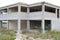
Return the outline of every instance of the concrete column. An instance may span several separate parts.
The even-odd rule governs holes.
[[[29,21],[29,16],[30,10],[31,9],[27,8],[27,18]]]
[[[59,19],[60,17],[60,8],[59,10]]]
[[[2,28],[2,21],[0,21],[0,28]]]
[[[20,14],[21,12],[21,5],[18,4],[18,13]],[[20,15],[19,16],[18,14],[18,19],[20,19]]]
[[[27,17],[27,30],[30,30],[30,24],[29,17],[29,13],[30,11],[28,7],[27,10],[27,14],[28,12]]]
[[[42,22],[42,32],[45,33],[45,24],[43,23],[45,23],[43,19]]]
[[[30,30],[30,22],[31,21],[27,20],[27,30]]]
[[[20,16],[18,14],[19,19],[18,20],[18,30],[17,35],[15,40],[22,40],[22,37],[21,32],[22,34],[21,27],[21,23]],[[21,7],[18,3],[18,13],[22,12],[21,11]]]
[[[21,7],[22,6],[18,5],[18,13],[22,12],[21,11]]]
[[[45,6],[43,1],[42,6],[42,32],[45,33],[45,29],[44,18]]]
[[[9,13],[9,8],[7,8],[7,13]]]
[[[7,19],[7,29],[9,29],[9,21]]]
[[[30,11],[29,7],[28,9],[27,7],[27,13],[31,12]]]
[[[57,16],[57,9],[56,7],[55,14],[56,12],[56,18]]]
[[[21,21],[22,20],[18,19],[18,31],[16,37],[16,39],[14,40],[22,40],[21,28]]]
[[[9,31],[9,22],[7,18],[7,28]],[[7,8],[7,14],[11,13],[9,12],[9,8]]]
[[[21,32],[21,24],[20,15],[18,15],[19,19],[18,20],[18,32]],[[19,3],[18,5],[18,13],[22,12],[21,11],[21,7]]]
[[[18,32],[21,33],[21,20],[18,20]]]

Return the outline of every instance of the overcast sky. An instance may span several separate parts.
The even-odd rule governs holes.
[[[46,2],[56,5],[60,6],[60,0],[0,0],[0,7],[5,6],[16,3],[20,2],[30,4],[41,2],[45,1]]]

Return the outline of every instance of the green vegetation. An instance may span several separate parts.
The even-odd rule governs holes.
[[[0,28],[0,40],[15,40],[16,37],[15,32],[11,30],[7,30],[6,28],[2,28],[1,30]]]
[[[34,33],[36,32],[30,32],[26,31],[25,33],[23,30],[23,34],[28,35],[32,37],[37,38],[48,39],[60,40],[60,32],[56,31],[49,31],[45,33],[38,32]]]
[[[39,32],[35,32],[23,30],[22,34],[24,34],[28,36],[30,36],[34,38],[37,38],[48,39],[60,40],[60,32],[56,31],[49,31],[43,34],[44,33]],[[1,29],[0,30],[0,40],[15,40],[16,36],[15,32],[11,30],[8,30],[4,28],[3,28]]]

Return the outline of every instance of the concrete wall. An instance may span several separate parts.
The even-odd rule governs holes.
[[[9,12],[18,12],[18,6],[10,8],[9,7]]]
[[[46,19],[50,19],[48,20],[54,19],[58,18],[57,17],[56,13],[44,12],[43,16],[45,20]]]
[[[52,30],[55,30],[60,31],[60,20],[59,19],[55,20],[57,19],[53,20],[52,21]]]
[[[27,19],[28,17],[27,18],[27,13],[20,12],[22,13],[14,12],[16,13],[5,14],[1,14],[0,16],[0,20],[11,20],[22,19]]]
[[[22,30],[27,29],[27,21],[25,20],[21,20],[21,29],[24,29]]]
[[[28,19],[33,20],[42,19],[42,14],[44,13],[40,12],[32,12],[28,14]]]
[[[44,16],[44,19],[50,19],[48,20],[54,19],[58,18],[57,17],[56,13],[46,12],[42,13],[44,12],[33,12],[28,14],[28,19],[32,20],[36,20],[43,19]]]
[[[10,20],[12,21],[9,21],[9,29],[16,31],[17,31],[18,27],[18,22],[14,20]],[[21,29],[24,29],[22,30],[27,29],[27,21],[25,20],[21,20]]]
[[[8,29],[8,25],[6,21],[5,24],[3,21],[2,26],[3,27]]]
[[[12,21],[8,21],[9,25],[9,29],[14,30],[16,31],[18,27],[18,22],[15,20],[10,20]]]

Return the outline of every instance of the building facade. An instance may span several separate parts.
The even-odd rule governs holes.
[[[18,3],[10,5],[4,7],[0,7],[0,28],[2,28],[2,21],[8,21],[7,24],[9,25],[6,25],[10,28],[8,29],[17,30],[20,32],[20,31],[25,29],[35,31],[39,29],[42,29],[42,32],[44,32],[48,30],[55,30],[60,31],[60,7],[49,3],[43,2],[39,3],[33,4],[30,5],[22,3]]]

